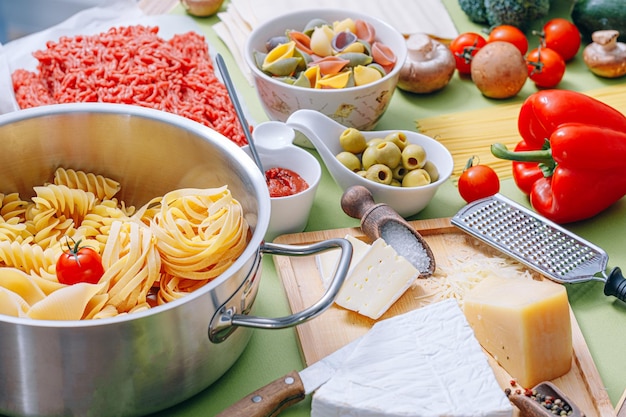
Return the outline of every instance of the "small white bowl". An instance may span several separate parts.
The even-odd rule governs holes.
[[[282,122],[270,121],[257,125],[253,132],[253,140],[264,170],[276,167],[292,170],[302,177],[307,183],[309,187],[300,193],[283,197],[270,197],[271,203],[270,221],[265,237],[265,241],[271,241],[276,237],[283,234],[302,232],[306,227],[315,196],[321,177],[321,167],[317,159],[307,151],[293,144],[295,134],[294,130]],[[248,145],[241,148],[251,157],[251,151]]]
[[[310,109],[319,111],[348,127],[354,127],[361,130],[372,130],[388,107],[398,81],[400,70],[406,58],[407,52],[406,42],[401,33],[386,23],[372,16],[352,11],[328,9],[311,9],[284,14],[265,22],[252,31],[246,42],[244,52],[245,60],[252,73],[258,96],[266,113],[271,120],[284,121],[295,111],[301,109]],[[366,85],[341,89],[317,89],[294,86],[272,78],[258,68],[254,58],[254,51],[266,51],[265,44],[267,40],[275,36],[284,35],[286,30],[303,30],[307,23],[316,18],[323,19],[330,23],[348,18],[361,19],[372,24],[375,29],[377,40],[391,48],[397,57],[397,63],[389,73],[377,81]]]
[[[440,186],[450,178],[453,168],[453,158],[449,151],[440,143],[432,138],[415,132],[404,130],[394,130],[363,132],[367,140],[378,138],[382,138],[391,133],[400,131],[405,134],[409,142],[421,145],[427,153],[427,157],[437,168],[439,172],[438,180],[428,185],[417,187],[399,187],[377,183],[364,178],[347,168],[335,157],[342,149],[339,141],[339,137],[346,127],[318,112],[310,110],[298,110],[285,122],[288,126],[300,132],[310,140],[318,151],[328,170],[336,182],[344,191],[352,185],[361,185],[369,189],[376,203],[386,203],[404,217],[409,217],[423,210],[431,200]]]

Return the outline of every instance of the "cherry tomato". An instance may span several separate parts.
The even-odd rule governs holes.
[[[498,175],[491,167],[477,163],[477,158],[472,156],[469,160],[464,170],[459,178],[458,185],[459,192],[461,196],[467,203],[496,194],[500,189],[500,183]]]
[[[554,88],[562,79],[566,69],[566,65],[564,59],[556,52],[549,48],[545,48],[541,47],[531,50],[526,58],[529,72],[529,78],[535,83],[537,87],[546,88]]]
[[[521,30],[514,26],[510,25],[500,25],[493,28],[489,34],[486,42],[503,41],[511,43],[517,47],[524,56],[528,50],[528,40],[525,34]]]
[[[581,36],[580,32],[575,24],[563,18],[555,18],[550,20],[544,25],[541,37],[541,41],[542,45],[555,51],[560,54],[564,61],[568,61],[575,57],[581,45]]]
[[[68,240],[68,250],[64,251],[59,258],[56,265],[56,272],[58,281],[63,284],[70,285],[81,282],[91,283],[93,284],[98,283],[104,272],[100,255],[94,249],[87,247],[79,247],[80,240],[72,247]]]
[[[467,32],[461,34],[450,43],[450,48],[455,58],[457,70],[458,70],[460,74],[470,74],[471,60],[481,47],[485,45],[487,42],[484,37],[477,33],[471,32]]]

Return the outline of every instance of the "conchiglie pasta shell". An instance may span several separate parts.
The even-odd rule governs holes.
[[[293,57],[295,48],[295,42],[291,41],[286,43],[278,45],[275,48],[268,52],[264,59],[263,64],[263,70],[267,66],[273,63],[284,59]]]
[[[356,86],[365,85],[376,81],[382,78],[382,74],[376,69],[360,65],[354,68],[354,81]]]
[[[339,89],[348,87],[348,84],[350,80],[351,73],[350,71],[346,71],[338,74],[327,75],[321,78],[316,85],[316,88],[327,89]]]
[[[330,27],[326,26],[322,26],[320,27],[316,27],[311,35],[311,43],[310,47],[314,54],[321,57],[325,57],[333,54],[333,50],[331,44],[334,33]]]
[[[358,65],[365,66],[371,64],[373,60],[372,57],[363,53],[350,52],[344,53],[336,56],[343,59],[348,60],[348,66],[353,67],[360,66]]]
[[[374,42],[375,36],[376,34],[374,26],[367,22],[361,19],[357,19],[355,22],[355,33],[359,39],[371,44]]]
[[[368,56],[369,55],[369,51],[367,51],[366,47],[362,42],[356,41],[358,42],[354,42],[347,46],[342,50],[342,53],[361,53],[365,54],[367,52]]]
[[[293,58],[285,58],[278,61],[273,62],[263,67],[263,71],[264,71],[275,76],[290,76],[295,73],[298,68],[302,62],[302,58],[291,57]]]
[[[297,31],[293,30],[288,32],[289,39],[295,43],[295,47],[299,50],[304,52],[307,54],[312,55],[313,53],[310,46],[311,44],[311,38],[302,32]]]
[[[329,56],[315,61],[315,66],[318,66],[322,75],[323,76],[337,74],[341,72],[345,67],[349,65],[350,61],[346,59],[339,57],[333,56]]]
[[[355,33],[356,31],[355,21],[351,18],[347,18],[341,21],[337,21],[333,22],[333,29],[335,33],[346,31],[346,30],[352,33]]]
[[[0,314],[16,317],[25,317],[30,307],[26,301],[17,294],[5,288],[0,287]]]
[[[309,87],[314,87],[321,78],[322,76],[319,65],[315,65],[310,67],[304,72],[304,76],[308,79]]]
[[[330,27],[330,24],[326,21],[322,19],[318,18],[317,18],[310,20],[305,26],[303,31],[309,38],[312,34],[315,28],[319,27],[326,26]]]
[[[389,72],[392,67],[396,64],[397,58],[395,54],[390,47],[386,45],[379,42],[374,42],[372,45],[372,56],[375,62],[379,64],[384,68],[386,72]]]

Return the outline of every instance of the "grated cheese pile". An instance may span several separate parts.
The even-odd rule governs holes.
[[[456,299],[460,306],[463,306],[464,295],[484,279],[491,276],[508,277],[522,277],[533,280],[537,275],[528,270],[524,265],[508,257],[504,256],[498,251],[474,239],[469,239],[462,235],[450,235],[445,238],[455,240],[457,244],[459,239],[465,240],[464,245],[454,245],[456,251],[446,259],[447,263],[440,259],[433,275],[427,279],[417,280],[415,286],[421,287],[421,295],[417,296],[421,307],[431,303],[451,298]]]

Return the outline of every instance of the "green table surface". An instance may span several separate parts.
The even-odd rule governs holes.
[[[304,367],[295,328],[276,330],[255,330],[245,351],[231,369],[210,387],[188,400],[154,416],[213,416],[254,390],[292,370],[299,370]],[[571,305],[590,350],[612,403],[616,405],[626,386],[626,359],[623,355],[626,344],[626,304],[603,294],[603,283],[597,281],[569,285],[567,289]],[[402,129],[415,130],[415,119],[520,101],[537,90],[530,80],[517,97],[507,100],[491,100],[483,97],[472,83],[456,75],[444,90],[432,95],[420,96],[397,90],[389,107],[376,129]],[[626,266],[626,253],[622,237],[626,236],[626,197],[593,219],[567,226],[567,228],[606,250],[609,255],[609,266]],[[313,231],[358,226],[358,221],[345,215],[339,205],[341,191],[324,168],[323,176],[306,230]],[[230,52],[211,27],[220,20],[216,16],[195,19],[203,31],[212,47],[223,55],[235,84],[253,121],[257,124],[267,120],[255,92],[235,63]],[[270,255],[263,258],[262,277],[256,303],[257,315],[277,318],[291,313],[283,286]],[[606,80],[593,76],[584,65],[580,49],[579,55],[568,64],[566,74],[558,88],[585,91],[610,85],[622,85],[626,95],[626,79]],[[441,188],[429,206],[410,220],[451,216],[464,205],[452,180]],[[470,22],[460,9],[456,0],[443,0],[456,25],[459,32],[484,30]],[[502,180],[501,193],[515,200],[527,205],[527,198],[518,191],[512,180]],[[280,414],[285,417],[301,417],[310,415],[310,397]],[[551,16],[568,17],[572,0],[552,0]],[[179,5],[171,13],[185,14]]]

